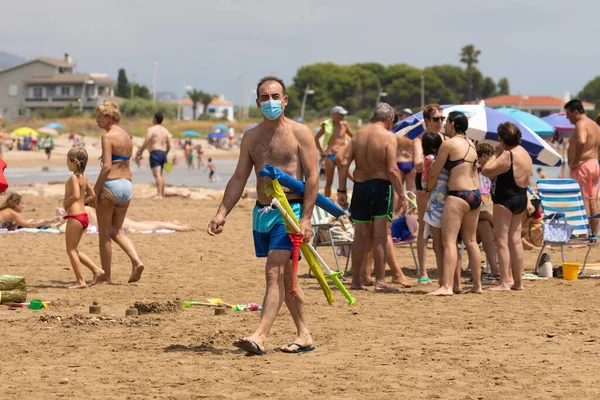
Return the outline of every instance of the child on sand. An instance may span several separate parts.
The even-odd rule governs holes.
[[[85,211],[85,203],[94,201],[95,197],[94,191],[92,186],[84,174],[88,159],[87,153],[85,149],[79,147],[70,149],[67,155],[67,165],[69,169],[73,174],[65,184],[65,197],[63,202],[63,206],[67,214],[64,218],[67,222],[65,235],[67,251],[74,272],[77,280],[77,284],[69,287],[71,289],[79,289],[87,287],[82,271],[82,263],[88,267],[93,273],[93,279],[91,284],[95,284],[104,274],[103,270],[93,263],[89,257],[77,250],[77,248],[82,236],[89,224],[89,220],[88,215]]]
[[[212,163],[212,158],[209,158],[207,167],[210,171],[209,176],[210,182],[214,182],[216,181],[215,172],[215,166],[213,162]]]

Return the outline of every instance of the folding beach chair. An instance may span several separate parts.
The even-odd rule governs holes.
[[[350,246],[350,252],[351,254],[351,249],[354,239],[350,240],[342,240],[336,239],[333,232],[335,217],[318,206],[315,205],[311,219],[313,231],[313,247],[326,246],[331,247],[333,252],[337,267],[337,271],[340,271],[340,265],[338,255],[336,250],[336,246]],[[350,259],[350,254],[348,254],[345,270],[347,270]],[[321,235],[318,233],[325,231],[326,235]]]
[[[579,184],[574,179],[545,179],[536,181],[543,211],[543,218],[546,220],[555,215],[562,217],[564,215],[568,224],[574,226],[573,235],[567,244],[575,244],[589,246],[585,256],[582,267],[578,274],[583,273],[592,246],[600,244],[600,241],[597,235],[599,231],[591,232],[588,217],[585,210]],[[556,243],[544,241],[536,262],[536,271],[545,247],[549,244],[561,247],[562,261],[565,261],[564,247],[565,243]],[[590,217],[594,219],[600,218],[600,214]],[[587,238],[574,237],[580,235],[587,235]]]

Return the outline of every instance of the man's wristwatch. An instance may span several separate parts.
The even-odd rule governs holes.
[[[340,193],[347,193],[347,190],[345,189],[337,189],[337,192]]]

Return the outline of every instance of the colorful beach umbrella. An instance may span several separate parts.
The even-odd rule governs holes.
[[[520,110],[511,108],[503,107],[495,110],[508,115],[527,126],[533,131],[539,135],[548,135],[553,133],[555,129],[554,127],[545,121],[538,117],[530,113]]]
[[[225,133],[220,131],[215,131],[208,134],[208,136],[209,139],[221,139],[226,138],[229,136]]]
[[[458,111],[464,113],[469,120],[469,127],[466,134],[472,139],[479,141],[498,142],[497,128],[499,124],[506,122],[510,122],[516,125],[520,130],[522,134],[521,142],[523,147],[528,151],[532,159],[535,164],[551,166],[557,166],[561,165],[561,156],[544,140],[540,137],[527,126],[508,115],[487,107],[480,105],[443,105],[442,108],[444,118],[452,111]],[[420,112],[397,123],[391,131],[401,136],[406,136],[413,139],[424,131],[423,114],[424,113]]]
[[[64,127],[61,123],[57,122],[51,122],[47,124],[46,123],[45,127],[56,129],[64,129]]]
[[[570,131],[575,129],[575,126],[570,122],[566,116],[566,113],[554,113],[542,118],[541,119],[548,123],[558,130],[563,130]]]
[[[229,129],[229,127],[225,125],[221,124],[218,124],[214,126],[213,129],[216,130],[228,131]]]
[[[259,125],[257,124],[251,124],[253,125],[249,125],[244,128],[244,132],[245,131],[252,129],[257,126]]]
[[[182,133],[181,135],[185,137],[200,137],[200,134],[198,132],[191,130],[187,130],[183,132]]]
[[[58,135],[58,131],[56,129],[48,127],[42,127],[37,130],[38,132],[39,133],[52,136],[56,136]]]
[[[39,133],[35,130],[29,127],[21,127],[16,129],[11,132],[11,135],[18,136],[28,136],[32,135],[35,136],[39,136]]]

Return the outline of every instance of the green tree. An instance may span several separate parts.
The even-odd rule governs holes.
[[[130,97],[130,90],[129,83],[127,78],[125,69],[121,68],[120,70],[119,68],[118,74],[117,85],[115,89],[115,95],[121,97]]]
[[[478,97],[479,99],[483,99],[495,96],[497,91],[495,82],[494,82],[492,78],[488,77],[484,77],[479,86]]]
[[[462,48],[460,55],[459,53],[461,63],[465,64],[469,80],[469,87],[468,96],[467,100],[473,100],[473,82],[472,78],[473,70],[474,65],[478,63],[478,58],[482,52],[475,49],[475,45],[469,44]]]
[[[508,95],[510,94],[509,83],[508,79],[504,77],[498,81],[498,95]]]
[[[209,114],[208,113],[209,106],[215,96],[209,93],[204,92],[200,90],[201,95],[200,97],[200,101],[203,105],[203,114],[205,117]]]
[[[192,102],[192,107],[193,117],[194,121],[197,117],[197,107],[198,103],[200,103],[202,99],[202,92],[194,88],[193,90],[187,92],[187,93],[189,97]]]
[[[464,70],[457,66],[449,65],[442,65],[440,66],[427,67],[422,71],[427,75],[434,75],[439,78],[442,82],[450,91],[451,95],[448,99],[444,99],[446,104],[459,104],[464,102],[468,94],[468,77]],[[425,84],[426,88],[432,84],[426,80]]]
[[[120,107],[122,115],[128,117],[152,117],[155,113],[160,111],[164,114],[165,118],[174,119],[177,117],[177,111],[178,105],[177,103],[159,102],[155,102],[150,99],[135,98],[133,99],[129,99],[120,104]]]
[[[60,118],[65,118],[82,115],[82,113],[79,109],[79,108],[76,109],[71,102],[68,102],[63,109],[59,110],[57,116]]]
[[[600,76],[596,76],[596,77],[587,83],[579,93],[577,97],[582,100],[596,104],[596,109],[600,108]]]
[[[136,97],[146,99],[150,99],[151,97],[150,91],[148,87],[145,85],[134,84],[134,97]]]

